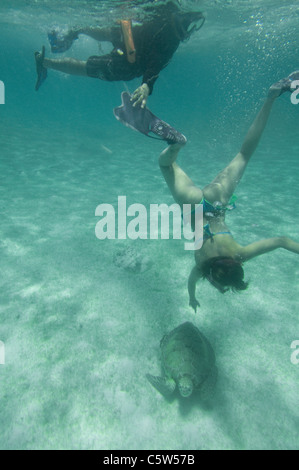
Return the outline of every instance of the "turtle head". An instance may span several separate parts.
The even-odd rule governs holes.
[[[180,378],[178,382],[178,388],[180,393],[182,397],[188,397],[192,394],[193,390],[193,384],[192,380],[190,376],[184,376]]]

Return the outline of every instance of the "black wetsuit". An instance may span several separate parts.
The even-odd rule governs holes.
[[[143,76],[142,83],[146,83],[149,87],[151,95],[154,83],[158,77],[161,70],[166,67],[179,45],[181,41],[173,19],[173,14],[178,11],[178,7],[172,3],[168,4],[155,9],[155,15],[141,25],[133,25],[132,30],[133,38],[136,51],[136,60],[133,64],[128,62],[120,25],[107,29],[103,29],[103,41],[108,41],[112,43],[114,48],[110,54],[99,56],[92,56],[87,61],[87,76],[109,81],[128,81],[138,77]]]

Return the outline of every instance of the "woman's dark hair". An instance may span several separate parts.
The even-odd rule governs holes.
[[[244,271],[241,263],[237,261],[230,257],[215,257],[205,261],[201,269],[202,276],[210,281],[212,285],[217,288],[220,292],[224,293],[230,289],[235,292],[238,291],[246,290],[248,286],[248,283],[244,281]]]

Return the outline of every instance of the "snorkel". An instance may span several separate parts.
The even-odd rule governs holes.
[[[217,288],[218,291],[223,294],[227,292],[229,289],[230,288],[225,288],[218,282],[213,278],[212,269],[211,267],[209,275],[208,274],[207,279],[213,286],[213,287]]]

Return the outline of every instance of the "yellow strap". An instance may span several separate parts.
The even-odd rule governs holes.
[[[120,22],[123,35],[127,54],[127,58],[128,62],[133,63],[135,63],[136,59],[136,51],[133,38],[132,31],[132,27],[131,20],[121,20]]]

